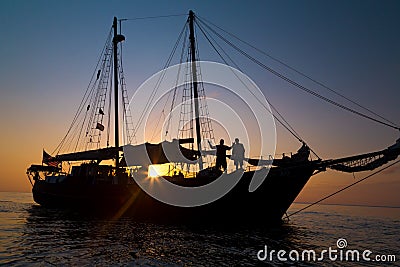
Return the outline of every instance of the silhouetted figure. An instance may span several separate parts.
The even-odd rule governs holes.
[[[216,169],[221,169],[222,166],[223,171],[226,171],[227,167],[226,155],[226,151],[231,149],[233,147],[231,147],[224,145],[224,141],[222,138],[219,145],[213,146],[209,140],[208,142],[209,144],[212,149],[216,149]]]
[[[243,164],[245,149],[242,143],[239,143],[239,139],[235,137],[235,141],[232,145],[232,154],[231,159],[235,161],[234,162],[237,171],[240,166],[240,169],[243,169]]]

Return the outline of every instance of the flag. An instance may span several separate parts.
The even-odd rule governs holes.
[[[97,122],[96,129],[99,129],[100,131],[104,131],[104,126],[102,124],[98,123]]]
[[[43,163],[48,165],[49,166],[58,167],[58,166],[61,162],[56,160],[56,159],[46,152],[44,150],[43,148],[43,152],[42,165]]]

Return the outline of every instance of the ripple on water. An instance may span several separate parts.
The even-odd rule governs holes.
[[[0,201],[0,264],[15,265],[82,265],[86,266],[97,265],[110,265],[183,266],[187,265],[204,266],[252,266],[260,263],[257,259],[257,252],[265,246],[273,250],[312,249],[319,251],[330,246],[335,247],[338,238],[346,238],[351,249],[368,249],[381,253],[398,253],[400,231],[398,227],[399,220],[345,214],[323,207],[321,212],[318,209],[295,216],[290,222],[274,228],[228,227],[207,227],[175,225],[163,225],[151,223],[136,222],[130,218],[121,218],[117,220],[87,216],[50,209],[46,209],[31,203],[21,203],[10,201]],[[319,262],[316,266],[358,266],[354,263]],[[284,264],[275,259],[272,264],[284,266]],[[309,266],[314,264],[299,262],[298,266]]]

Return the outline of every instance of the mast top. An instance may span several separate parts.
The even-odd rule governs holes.
[[[125,36],[121,34],[118,34],[117,31],[117,19],[118,18],[114,17],[113,22],[114,35],[113,42],[117,44],[118,43],[124,41],[125,41]]]

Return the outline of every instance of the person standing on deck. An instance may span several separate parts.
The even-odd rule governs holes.
[[[221,169],[222,167],[223,171],[225,171],[227,170],[226,151],[231,149],[233,147],[231,147],[224,145],[224,139],[221,139],[219,145],[213,146],[209,140],[208,142],[209,144],[212,149],[216,149],[216,169]]]
[[[232,144],[232,155],[231,159],[235,161],[234,162],[237,171],[240,166],[240,169],[243,169],[243,164],[245,149],[242,143],[239,143],[239,139],[237,138],[235,138],[235,143]]]

